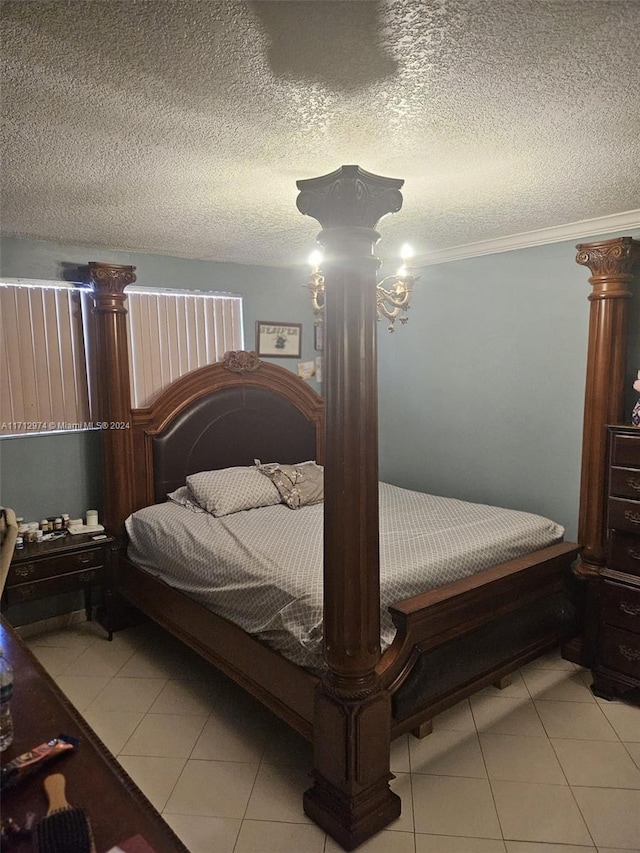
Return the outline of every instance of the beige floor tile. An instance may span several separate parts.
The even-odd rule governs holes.
[[[443,730],[439,730],[420,740],[412,738],[409,746],[412,772],[436,775],[469,777],[486,779],[487,775],[477,733]]]
[[[618,736],[608,721],[603,711],[597,703],[584,703],[553,701],[536,701],[535,706],[544,726],[548,736],[554,738],[569,738],[581,740],[618,740]]]
[[[637,853],[640,851],[640,847],[628,848],[623,849],[621,848],[599,847],[597,849],[598,853]]]
[[[313,747],[306,739],[281,721],[276,720],[270,731],[261,761],[262,764],[287,765],[296,765],[308,769],[312,767],[313,761]]]
[[[640,769],[637,767],[622,743],[606,741],[591,741],[588,745],[575,740],[552,739],[551,742],[570,785],[640,789]]]
[[[270,733],[270,720],[265,712],[252,706],[246,706],[236,710],[226,707],[217,709],[206,721],[195,743],[191,757],[197,759],[247,762],[259,764]]]
[[[384,830],[376,834],[356,848],[359,853],[414,853],[414,833]],[[343,848],[328,836],[324,853],[342,853]]]
[[[200,717],[192,715],[173,715],[147,714],[122,749],[123,755],[159,756],[171,758],[185,758],[189,757],[206,721],[206,717]]]
[[[411,768],[409,756],[409,741],[418,740],[410,735],[403,735],[391,742],[390,755],[390,767],[392,772],[410,772]]]
[[[536,737],[545,737],[546,733],[531,699],[523,699],[497,698],[486,696],[472,696],[470,701],[473,714],[478,731],[499,734],[509,734]]]
[[[206,817],[191,815],[165,814],[163,818],[176,834],[191,853],[234,853],[234,849],[242,821],[239,819]]]
[[[246,819],[298,823],[311,823],[310,819],[303,812],[302,799],[304,791],[311,787],[312,781],[308,769],[292,766],[261,765],[250,797],[245,816]]]
[[[63,692],[77,709],[82,713],[90,705],[98,694],[103,690],[110,680],[110,676],[91,676],[59,675],[55,677],[55,681]]]
[[[145,715],[139,712],[117,711],[104,711],[98,707],[87,709],[84,713],[84,717],[94,731],[112,754],[117,755],[131,736]]]
[[[214,687],[203,682],[189,679],[171,679],[165,683],[162,689],[157,696],[150,709],[151,713],[188,714],[209,715],[215,706],[216,702],[216,693]]]
[[[566,785],[567,781],[552,747],[546,739],[485,733],[481,733],[479,737],[489,778],[493,780],[508,780],[522,782],[537,782],[549,784]]]
[[[561,845],[531,842],[505,841],[507,853],[594,853],[596,847],[592,846]]]
[[[88,710],[141,712],[145,713],[149,711],[154,701],[166,683],[166,679],[146,678],[126,678],[115,675],[97,696]]]
[[[161,654],[159,650],[155,650],[152,652],[146,649],[132,652],[118,671],[118,675],[125,677],[160,678],[169,679],[174,673],[172,662]]]
[[[68,668],[78,659],[84,650],[77,648],[68,648],[56,646],[31,646],[30,650],[50,675],[54,677],[67,673]],[[84,668],[82,668],[76,673],[84,676],[89,671],[93,676],[110,675],[114,673],[109,673],[99,672]],[[72,672],[68,674],[76,674]]]
[[[324,853],[325,847],[325,833],[314,824],[273,822],[267,821],[244,820],[233,853],[302,853]]]
[[[592,839],[569,788],[565,786],[494,780],[491,784],[504,838],[511,840],[531,841],[588,846],[592,844]]]
[[[631,742],[640,742],[640,708],[624,704],[603,703],[600,707],[607,718],[622,741]]]
[[[640,768],[640,743],[633,743],[629,742],[624,744],[627,751],[636,764],[636,766]]]
[[[400,773],[396,772],[395,777],[390,783],[391,790],[400,797],[401,803],[401,813],[400,817],[388,825],[386,829],[398,832],[409,832],[413,834],[415,829],[414,814],[412,791],[412,775],[408,773]]]
[[[523,670],[538,669],[547,669],[575,672],[577,667],[573,663],[562,658],[561,653],[559,648],[539,657],[522,667]]]
[[[71,663],[66,667],[64,674],[75,675],[83,675],[87,673],[94,675],[106,675],[115,676],[132,654],[132,649],[111,643],[107,640],[98,640],[86,649]]]
[[[640,791],[584,787],[575,786],[572,790],[595,842],[598,847],[606,846],[636,849],[640,838]]]
[[[140,756],[125,756],[119,755],[118,761],[158,811],[162,811],[171,793],[179,778],[185,764],[184,759],[150,757]]]
[[[537,700],[552,700],[576,702],[595,702],[595,698],[583,680],[580,672],[542,669],[522,670],[523,678],[532,697]]]
[[[477,838],[468,838],[449,836],[416,834],[416,853],[505,853],[504,842],[500,840]]]
[[[188,760],[164,809],[164,813],[231,818],[243,818],[258,770],[258,764],[212,761]]]
[[[476,728],[469,701],[470,700],[466,699],[433,718],[434,731],[441,729],[465,731],[475,731]]]
[[[501,689],[492,685],[478,691],[476,695],[487,695],[496,697],[520,699],[519,698],[529,699],[530,697],[528,690],[520,672],[517,671],[511,674],[511,684]]]
[[[501,839],[501,832],[488,781],[480,779],[459,778],[414,774],[412,778],[414,814],[416,832],[437,835],[449,835]]]
[[[39,646],[56,646],[64,648],[76,648],[81,651],[87,648],[99,639],[104,639],[104,631],[94,622],[85,622],[77,625],[70,626],[66,628],[49,631],[29,637],[26,644],[31,648]]]

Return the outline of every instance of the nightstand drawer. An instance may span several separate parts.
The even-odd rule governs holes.
[[[636,588],[620,584],[605,582],[603,586],[603,601],[602,618],[605,623],[640,633],[640,587]]]
[[[12,605],[71,591],[100,582],[102,573],[101,566],[61,575],[55,577],[29,583],[22,583],[4,588],[8,605]]]
[[[7,586],[45,579],[93,568],[100,568],[104,563],[104,553],[102,548],[95,548],[91,550],[85,550],[56,557],[49,557],[11,564],[7,579]]]
[[[640,469],[616,467],[612,467],[610,473],[610,491],[611,495],[629,498],[640,501]]]
[[[636,536],[629,534],[619,532],[614,530],[611,533],[609,545],[609,553],[608,564],[609,568],[634,575],[640,575],[640,539]]]
[[[611,464],[617,466],[635,466],[640,467],[640,433],[637,435],[614,435],[612,440],[611,451]]]
[[[623,630],[610,628],[603,638],[598,656],[600,664],[615,671],[623,673],[633,678],[640,678],[640,634],[634,634]]]
[[[640,501],[626,500],[619,498],[610,498],[608,506],[609,512],[609,527],[633,533],[640,534]]]

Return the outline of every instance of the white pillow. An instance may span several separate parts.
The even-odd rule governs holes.
[[[281,502],[280,495],[275,485],[255,468],[256,467],[235,467],[198,473],[187,476],[187,485],[193,497],[199,505],[216,517],[220,517],[236,512],[258,507],[275,505]]]

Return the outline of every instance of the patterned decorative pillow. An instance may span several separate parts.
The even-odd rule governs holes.
[[[206,511],[198,504],[194,500],[187,486],[182,486],[172,492],[167,494],[167,498],[169,502],[175,503],[193,512],[202,513]]]
[[[275,505],[281,502],[279,492],[272,482],[265,479],[255,467],[235,467],[198,473],[187,476],[187,485],[193,497],[199,505],[216,517],[220,517],[233,513],[252,508]]]
[[[262,464],[256,459],[257,469],[274,483],[284,503],[293,509],[322,502],[324,497],[323,468],[312,461],[291,465],[276,463]]]

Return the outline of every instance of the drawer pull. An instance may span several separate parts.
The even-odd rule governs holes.
[[[622,601],[620,604],[620,609],[626,614],[630,616],[640,616],[640,604],[638,605],[631,604],[627,602]]]
[[[640,661],[640,649],[634,649],[630,647],[622,645],[618,645],[618,650],[623,657],[629,661]]]
[[[640,525],[640,512],[628,510],[624,514],[624,518],[631,523],[636,525]]]
[[[626,482],[629,487],[635,491],[640,492],[640,478],[631,476],[627,478]]]
[[[87,553],[83,553],[76,556],[76,561],[81,564],[85,565],[89,564],[92,560],[92,554]]]
[[[23,566],[18,566],[15,570],[15,574],[22,578],[27,578],[32,576],[35,574],[36,568],[32,562]]]
[[[637,550],[632,547],[631,547],[627,549],[627,552],[630,557],[635,560],[640,560],[640,551]]]
[[[37,584],[25,584],[15,588],[15,596],[21,600],[28,600],[36,596],[38,588]]]

